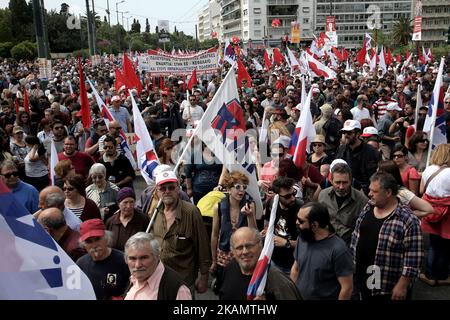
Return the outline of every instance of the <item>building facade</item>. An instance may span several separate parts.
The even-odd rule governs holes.
[[[208,4],[203,7],[200,11],[198,15],[198,33],[199,41],[202,41],[212,39],[214,34],[220,41],[221,28],[220,17],[221,19],[220,10],[220,6],[217,0],[210,0]]]
[[[422,32],[420,44],[427,48],[430,47],[436,47],[445,45],[447,40],[447,33],[450,26],[450,0],[426,0],[422,2]]]

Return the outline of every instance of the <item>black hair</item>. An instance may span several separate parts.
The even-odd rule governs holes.
[[[311,208],[310,210],[307,218],[310,224],[314,222],[317,222],[320,228],[328,228],[329,231],[333,233],[335,232],[335,228],[332,225],[330,220],[330,216],[328,210],[328,208],[324,205],[320,203],[316,202],[311,202],[307,203],[301,207],[302,209]]]
[[[107,134],[103,142],[103,143],[108,142],[112,142],[115,147],[117,144],[117,142],[115,138],[108,134]]]
[[[386,190],[390,189],[391,190],[393,195],[396,196],[398,192],[399,186],[398,182],[396,180],[393,175],[387,172],[383,171],[378,171],[380,172],[376,172],[370,179],[370,182],[374,182],[377,181],[379,182],[382,189]]]
[[[274,180],[272,184],[272,189],[275,193],[279,194],[279,193],[281,190],[281,188],[289,190],[295,183],[295,180],[291,178],[285,176],[281,176]]]

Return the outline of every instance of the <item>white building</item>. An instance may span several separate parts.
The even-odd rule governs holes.
[[[202,8],[198,16],[198,31],[199,41],[202,41],[212,39],[212,34],[214,31],[219,39],[221,31],[220,14],[220,6],[217,0],[210,0],[209,3]]]
[[[447,33],[450,26],[450,0],[422,0],[422,29],[421,42],[418,43],[426,47],[436,47],[445,45],[447,40]]]

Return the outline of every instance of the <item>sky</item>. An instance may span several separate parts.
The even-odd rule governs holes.
[[[173,32],[175,25],[179,31],[182,31],[189,35],[195,36],[195,24],[198,23],[198,14],[203,7],[208,3],[208,0],[126,0],[122,3],[118,4],[119,16],[119,21],[122,25],[122,14],[119,12],[124,12],[124,26],[127,30],[127,21],[126,17],[129,17],[129,26],[131,29],[132,19],[139,19],[141,26],[141,32],[145,27],[145,19],[148,18],[153,33],[158,20],[169,20],[170,31]],[[44,0],[44,5],[47,10],[56,9],[59,13],[61,3],[66,2],[70,7],[69,11],[78,15],[86,12],[86,0],[70,0],[64,1],[48,0]],[[106,11],[108,0],[94,0],[95,10],[103,20],[103,16],[107,16]],[[111,23],[112,25],[117,24],[116,3],[123,0],[109,0]],[[9,0],[0,0],[0,9],[8,6]],[[92,10],[92,0],[89,0],[90,10]]]

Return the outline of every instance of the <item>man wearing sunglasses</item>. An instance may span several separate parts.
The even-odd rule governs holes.
[[[0,178],[12,192],[16,199],[25,206],[26,209],[32,214],[38,210],[39,194],[35,187],[20,180],[18,168],[14,162],[10,160],[4,160],[1,165]]]
[[[195,289],[199,293],[203,293],[207,290],[208,284],[209,269],[211,265],[211,256],[208,236],[199,209],[191,203],[180,199],[179,192],[180,187],[176,174],[172,171],[162,171],[156,175],[156,193],[157,199],[162,199],[162,204],[156,213],[152,232],[159,243],[161,247],[161,260],[163,263],[176,271],[189,288],[194,299]],[[153,212],[150,212],[151,219]]]
[[[296,198],[297,190],[294,188],[295,180],[289,177],[281,176],[276,179],[272,184],[272,188],[273,192],[279,195],[279,201],[275,219],[274,240],[275,247],[274,248],[272,258],[272,263],[280,269],[284,273],[289,276],[292,264],[294,263],[293,254],[296,243],[297,235],[298,237],[296,226],[296,215],[302,204],[301,200]],[[272,199],[266,207],[265,216],[265,228],[263,233],[264,235],[267,230],[270,218],[270,214],[272,206]]]

